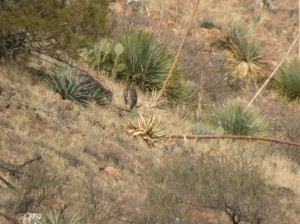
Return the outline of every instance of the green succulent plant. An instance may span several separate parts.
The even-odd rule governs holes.
[[[121,56],[122,60],[126,67],[125,71],[117,74],[116,78],[125,80],[136,84],[141,90],[145,91],[160,90],[171,68],[174,58],[174,57],[168,48],[162,43],[158,41],[152,33],[141,31],[137,31],[128,33],[122,37],[120,41],[124,48],[124,52]],[[179,103],[185,103],[194,107],[197,97],[193,88],[186,83],[184,75],[180,66],[177,66],[174,71],[168,83],[166,94],[168,100],[170,104]]]
[[[239,135],[248,135],[264,137],[268,134],[267,130],[268,126],[266,119],[257,109],[251,107],[247,107],[240,103],[228,102],[217,109],[215,114],[211,117],[212,124],[217,127],[222,127],[226,134]]]
[[[112,100],[112,93],[104,88],[101,83],[100,83],[91,77],[87,74],[82,74],[77,70],[72,68],[60,67],[55,67],[50,74],[46,74],[45,78],[47,81],[53,88],[56,91],[62,96],[62,99],[69,99],[74,101],[84,106],[88,106],[89,101],[94,101],[98,104],[103,106],[109,104]]]
[[[121,56],[124,52],[124,48],[121,43],[117,43],[114,47],[109,40],[104,38],[101,41],[94,43],[92,47],[86,51],[88,59],[88,63],[90,67],[99,71],[100,70],[105,70],[112,73],[113,77],[115,77],[118,72],[123,72],[126,68],[126,67],[124,63],[122,63]]]
[[[281,67],[279,72],[275,77],[275,88],[278,94],[283,97],[290,101],[299,101],[300,99],[300,60],[298,59],[294,59],[286,63]]]
[[[42,224],[78,224],[83,219],[75,213],[68,212],[65,210],[61,210],[53,209],[52,211],[45,214],[43,220]]]

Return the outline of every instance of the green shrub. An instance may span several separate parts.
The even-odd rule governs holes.
[[[222,105],[215,113],[212,117],[212,125],[219,126],[223,128],[226,134],[239,135],[267,136],[267,127],[268,127],[266,119],[259,111],[254,108],[246,107],[239,103],[229,102],[229,103]]]
[[[203,18],[200,24],[200,28],[201,27],[209,29],[216,27],[215,26],[211,18],[210,17],[207,17]]]
[[[104,88],[101,84],[87,74],[82,74],[77,70],[71,68],[67,68],[61,66],[54,68],[50,74],[46,74],[45,78],[52,87],[56,91],[61,95],[63,99],[69,99],[74,101],[84,106],[88,106],[89,101],[94,101],[98,104],[103,106],[109,104],[112,100],[112,93]]]
[[[262,75],[262,74],[266,68],[266,64],[263,55],[259,52],[259,47],[255,41],[251,40],[246,36],[246,32],[241,26],[237,24],[233,24],[227,32],[223,37],[215,41],[213,44],[215,46],[223,51],[227,59],[226,65],[226,69],[236,75],[250,79],[253,79],[254,77]]]
[[[35,51],[40,53],[53,54],[57,53],[57,50],[61,50],[73,56],[78,56],[79,49],[85,46],[89,43],[96,40],[100,36],[109,34],[109,26],[107,20],[109,0],[85,0],[69,1],[47,0],[34,1],[30,0],[13,0],[9,1],[0,1],[0,21],[1,33],[0,38],[6,40],[5,46],[0,43],[0,51],[13,51],[20,50],[14,48],[15,44],[7,45],[7,43],[13,43],[17,41],[19,33],[25,34],[26,41],[20,42],[21,46],[17,46],[24,48],[24,53],[30,51]],[[1,58],[6,55],[0,54]]]
[[[133,82],[144,91],[160,90],[171,68],[174,58],[174,57],[168,48],[164,44],[157,41],[152,33],[140,31],[138,32],[134,32],[128,33],[122,37],[120,41],[124,48],[124,52],[121,56],[123,62],[126,66],[126,72],[121,73],[117,73],[116,78],[125,80],[128,82]],[[166,95],[170,103],[184,103],[195,108],[197,96],[192,87],[188,85],[186,81],[180,66],[176,66],[170,79],[166,91]]]
[[[281,67],[279,72],[275,77],[275,88],[278,94],[288,100],[293,101],[299,101],[300,97],[300,62],[297,58],[286,63]]]

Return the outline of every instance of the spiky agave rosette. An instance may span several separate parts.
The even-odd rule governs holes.
[[[129,121],[129,123],[126,127],[126,132],[133,135],[134,136],[140,136],[145,140],[147,144],[152,145],[158,142],[158,141],[166,136],[166,131],[162,128],[162,124],[160,120],[159,120],[153,115],[148,119],[147,119],[143,116],[139,114],[137,120],[137,124],[135,124],[131,121]]]
[[[75,69],[68,67],[63,66],[59,66],[50,70],[50,72],[46,72],[44,76],[46,80],[52,87],[56,91],[61,95],[63,99],[69,99],[74,101],[86,107],[91,100],[102,106],[106,105],[110,103],[112,99],[112,93],[108,90],[103,87],[101,83],[91,77],[87,74],[83,74],[83,73]]]

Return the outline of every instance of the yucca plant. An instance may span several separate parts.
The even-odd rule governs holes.
[[[88,106],[89,101],[94,101],[98,104],[103,106],[109,104],[112,100],[112,93],[104,88],[101,83],[98,82],[87,74],[83,74],[79,71],[75,69],[69,67],[59,66],[60,67],[53,68],[52,71],[44,76],[47,81],[53,88],[56,91],[61,95],[62,99],[69,99],[74,101],[84,106]]]
[[[166,135],[161,123],[157,118],[153,115],[148,119],[141,115],[138,116],[137,124],[134,124],[131,120],[129,123],[126,128],[126,132],[133,135],[134,136],[140,136],[148,143],[146,144],[152,145],[156,143],[162,138]]]
[[[226,57],[227,61],[226,65],[226,69],[236,75],[238,75],[244,78],[251,79],[255,79],[255,77],[262,75],[267,66],[263,55],[259,50],[259,45],[255,41],[251,40],[246,36],[246,32],[241,26],[237,24],[233,24],[230,28],[227,33],[224,37],[217,40],[212,44],[223,51]]]
[[[141,31],[128,33],[122,37],[120,41],[124,48],[124,52],[121,56],[123,62],[126,66],[126,72],[117,74],[116,78],[126,80],[126,81],[135,83],[141,90],[145,91],[160,90],[171,68],[174,58],[172,54],[166,46],[155,39],[155,37],[152,33]],[[177,65],[168,83],[166,94],[169,104],[185,102],[188,104],[193,104],[196,97],[192,89],[187,86],[181,67]]]
[[[43,219],[42,224],[74,224],[81,223],[79,222],[83,219],[75,213],[67,212],[66,210],[60,209],[62,210],[52,209],[54,210],[45,214]]]
[[[268,127],[266,119],[259,111],[251,107],[247,107],[240,103],[228,102],[217,109],[211,120],[214,126],[219,126],[223,128],[226,134],[239,135],[248,135],[264,137],[268,134],[267,129]]]
[[[294,59],[286,63],[281,67],[279,72],[275,78],[275,86],[277,93],[281,96],[282,96],[288,100],[293,101],[299,101],[300,97],[300,60],[298,59]]]

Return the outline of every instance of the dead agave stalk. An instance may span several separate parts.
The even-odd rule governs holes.
[[[191,16],[191,18],[187,27],[186,32],[182,41],[180,45],[174,60],[171,68],[165,80],[162,88],[160,92],[159,98],[161,98],[162,97],[164,93],[170,78],[174,70],[180,54],[181,52],[190,28],[195,16],[197,10],[200,3],[200,0],[197,0],[197,1],[194,8],[193,12]]]
[[[229,135],[189,135],[175,134],[171,134],[165,137],[174,139],[172,138],[179,139],[177,138],[187,139],[195,139],[199,140],[206,139],[231,139],[244,140],[263,141],[275,143],[280,144],[284,144],[293,146],[300,147],[300,143],[286,141],[277,139],[264,137],[248,136]]]

